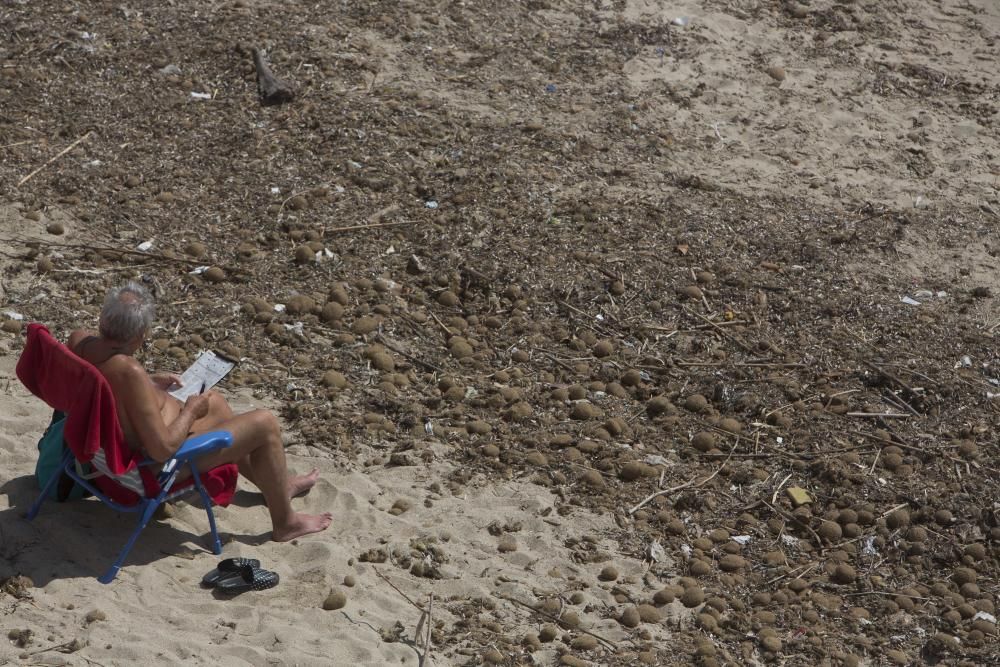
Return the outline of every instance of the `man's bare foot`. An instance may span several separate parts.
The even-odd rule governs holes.
[[[322,531],[329,527],[332,522],[332,514],[326,513],[319,515],[311,515],[296,513],[290,517],[288,523],[280,528],[274,527],[272,533],[272,540],[280,542],[286,542],[301,536]]]
[[[307,492],[314,486],[318,479],[319,475],[319,470],[314,468],[309,474],[289,477],[288,481],[289,497],[294,498]]]

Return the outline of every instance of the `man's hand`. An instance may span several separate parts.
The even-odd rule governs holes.
[[[190,396],[186,401],[184,407],[184,411],[190,411],[195,421],[206,416],[209,410],[209,400],[207,396],[199,394]]]
[[[176,375],[168,373],[159,373],[155,374],[151,374],[150,378],[157,387],[165,391],[175,388],[183,386],[180,377]]]

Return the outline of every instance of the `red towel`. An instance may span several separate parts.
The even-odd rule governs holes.
[[[117,417],[115,399],[108,381],[94,366],[76,355],[54,338],[44,325],[33,323],[28,326],[26,346],[16,366],[16,375],[30,391],[54,409],[67,413],[64,435],[67,445],[78,460],[85,463],[91,460],[99,449],[103,448],[109,470],[115,475],[121,475],[138,466],[144,456],[128,446]],[[228,505],[235,491],[239,468],[234,464],[226,464],[201,475],[203,483],[214,503],[224,506]],[[114,501],[132,505],[140,500],[136,494],[104,477],[94,480]],[[148,496],[156,495],[160,490],[155,477],[149,466],[139,468]],[[192,478],[174,486],[177,490],[193,483]]]

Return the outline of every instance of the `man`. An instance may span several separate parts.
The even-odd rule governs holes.
[[[233,437],[233,446],[198,459],[199,470],[205,471],[225,463],[237,463],[240,473],[262,491],[272,522],[272,538],[276,541],[288,541],[300,536],[324,530],[332,523],[332,514],[310,515],[293,512],[290,499],[312,488],[318,477],[317,469],[303,476],[288,476],[278,420],[269,411],[261,410],[235,415],[222,395],[211,391],[189,397],[183,404],[167,393],[167,389],[178,382],[177,376],[166,374],[149,375],[133,355],[142,345],[153,321],[155,307],[152,296],[142,285],[130,282],[107,293],[100,317],[98,333],[82,330],[73,331],[69,340],[69,348],[99,369],[109,383],[116,400],[118,416],[124,434],[130,445],[156,461],[166,462],[189,436],[215,430],[229,431]]]

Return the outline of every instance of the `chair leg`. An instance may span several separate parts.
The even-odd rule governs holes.
[[[201,497],[207,513],[209,522],[212,539],[212,550],[215,555],[220,555],[222,551],[221,541],[219,537],[212,507],[213,503],[202,483],[200,479],[200,474],[192,462],[191,467],[195,485]]]
[[[140,534],[152,517],[160,503],[159,498],[155,500],[147,500],[143,501],[144,505],[139,522],[126,544],[119,554],[117,559],[112,565],[98,580],[103,584],[109,584],[114,580],[124,562],[125,559],[137,540]]]
[[[52,475],[42,490],[39,496],[31,507],[26,515],[26,519],[30,521],[36,517],[43,503],[55,489],[66,465],[72,465],[73,457],[72,452],[67,451],[57,472]]]

